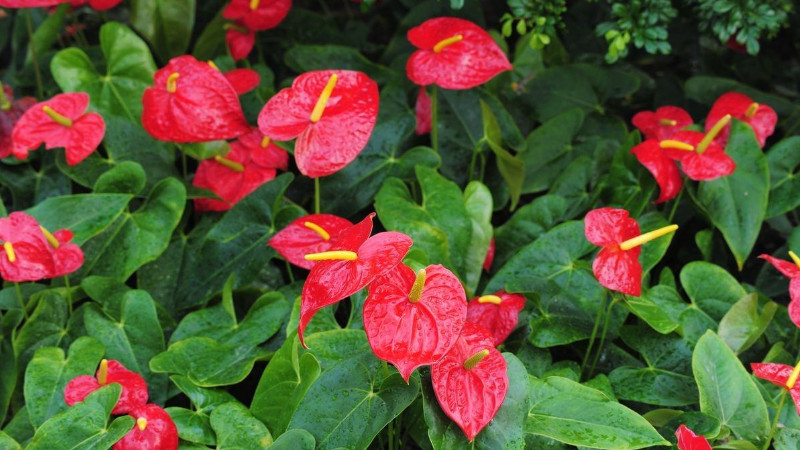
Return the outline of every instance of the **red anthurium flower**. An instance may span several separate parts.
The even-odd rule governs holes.
[[[246,59],[254,46],[256,37],[254,31],[247,28],[239,22],[232,24],[227,24],[224,26],[226,30],[226,41],[231,57],[235,60]]]
[[[58,277],[71,273],[78,269],[83,263],[84,258],[82,250],[76,245],[68,242],[72,239],[72,234],[69,230],[61,229],[52,234],[44,228],[31,216],[23,212],[13,212],[6,218],[0,218],[0,273],[4,280],[14,282],[36,281],[41,279]]]
[[[660,146],[660,142],[654,139],[649,139],[633,147],[631,153],[635,155],[640,163],[648,169],[656,180],[659,186],[660,193],[655,203],[661,203],[674,198],[679,194],[683,184],[683,179],[677,164],[674,160],[667,155],[664,149]]]
[[[788,365],[773,363],[751,363],[751,368],[756,377],[769,381],[776,385],[788,390],[795,404],[797,412],[800,416],[800,385],[796,384],[800,375],[800,362],[794,368]]]
[[[24,112],[36,103],[36,99],[32,97],[24,97],[18,100],[14,101],[12,88],[0,85],[0,158],[5,158],[11,155],[12,151],[12,132],[15,125]]]
[[[482,268],[486,271],[490,270],[494,259],[496,250],[495,241],[494,237],[490,238],[490,242],[485,259],[483,263]]]
[[[154,76],[155,86],[146,89],[143,96],[142,124],[147,132],[155,138],[165,141],[184,143],[229,139],[237,137],[250,131],[239,102],[236,91],[220,72],[206,63],[198,61],[193,56],[185,55],[174,58],[163,68],[157,71]]]
[[[794,324],[800,327],[800,258],[793,252],[789,250],[789,254],[793,262],[783,260],[764,254],[760,255],[759,258],[766,260],[785,276],[790,278],[790,283],[789,290],[791,301],[788,306],[788,312],[790,318]]]
[[[252,90],[260,84],[260,76],[255,70],[243,68],[238,68],[223,73],[223,75],[234,88],[238,95],[242,95]],[[208,64],[213,68],[221,72],[218,66],[212,61],[208,61]]]
[[[641,293],[642,266],[639,262],[640,246],[647,242],[672,232],[677,229],[678,225],[670,225],[641,235],[638,223],[630,217],[627,210],[612,208],[600,208],[591,211],[584,217],[586,239],[593,244],[603,247],[596,257],[593,263],[593,273],[601,285],[611,290],[638,297]]]
[[[123,387],[120,398],[111,413],[116,415],[130,413],[145,405],[148,399],[148,392],[146,383],[142,377],[137,373],[130,371],[117,361],[103,359],[94,377],[87,375],[82,375],[72,379],[67,384],[64,391],[65,402],[70,406],[82,401],[92,392],[110,383],[118,383]]]
[[[774,109],[769,106],[755,102],[749,96],[736,92],[729,92],[719,97],[712,107],[706,119],[705,127],[707,131],[712,129],[724,116],[729,115],[750,125],[754,132],[761,147],[765,145],[766,139],[773,134],[778,117]],[[726,126],[719,134],[718,143],[724,147],[729,135],[730,127]]]
[[[63,147],[66,153],[66,160],[69,165],[77,165],[100,145],[105,133],[105,122],[99,114],[86,112],[90,100],[88,94],[81,92],[57,95],[49,100],[33,105],[20,117],[14,128],[12,136],[13,144],[12,153],[19,159],[26,159],[30,150],[34,150],[44,143],[47,149]]]
[[[459,280],[452,272],[440,265],[428,266],[415,274],[413,270],[401,263],[394,269],[376,278],[369,287],[369,293],[364,305],[363,317],[364,327],[371,347],[376,356],[395,365],[406,382],[417,367],[434,363],[442,358],[455,343],[461,332],[465,322],[467,311],[465,292]]]
[[[669,140],[660,141],[659,145],[668,157],[680,161],[684,173],[690,178],[697,181],[707,181],[733,174],[736,167],[735,161],[725,153],[724,147],[718,144],[715,139],[721,131],[731,121],[731,116],[727,115],[718,121],[714,128],[705,134],[693,131],[685,131],[677,133]]]
[[[432,128],[431,115],[432,105],[432,101],[426,92],[424,87],[419,89],[419,91],[415,106],[416,120],[416,134],[419,135],[430,133]]]
[[[336,172],[351,162],[366,146],[377,118],[379,101],[378,85],[364,73],[344,70],[310,71],[297,77],[290,88],[283,89],[270,99],[259,115],[258,122],[260,130],[280,142],[297,138],[295,146],[295,157],[299,171],[310,178],[326,176]]]
[[[307,254],[305,259],[318,262],[311,270],[303,286],[298,334],[301,342],[305,347],[303,332],[308,323],[319,309],[337,302],[357,292],[379,276],[396,267],[411,247],[413,241],[407,235],[397,232],[382,232],[371,237],[373,212],[361,222],[348,229],[341,231],[337,239],[331,242],[331,250],[319,253]]]
[[[223,11],[223,18],[239,21],[246,27],[252,30],[259,31],[274,28],[282,22],[288,13],[292,5],[292,0],[232,0]]]
[[[413,83],[423,86],[434,84],[445,89],[470,89],[486,82],[503,71],[511,70],[512,66],[502,50],[485,30],[470,21],[451,17],[441,17],[428,20],[410,30],[407,36],[410,42],[419,49],[411,55],[406,66],[407,76]]]
[[[678,441],[677,443],[679,450],[712,450],[712,448],[705,437],[696,435],[693,431],[683,424],[682,423],[675,433]]]
[[[156,404],[147,404],[130,410],[128,414],[136,419],[136,426],[113,446],[113,450],[178,450],[179,442],[177,427],[167,412]]]
[[[276,169],[280,168],[285,170],[288,165],[288,154],[265,137],[256,129],[230,144],[230,151],[224,156],[219,156],[201,161],[193,181],[193,186],[209,189],[223,199],[195,198],[195,207],[199,212],[208,211],[225,211],[263,184],[273,179],[276,175]]]
[[[654,139],[659,141],[668,139],[676,133],[693,124],[692,118],[686,111],[681,108],[673,106],[665,106],[657,109],[655,112],[649,111],[642,111],[633,116],[632,121],[633,125],[641,131],[646,139]]]
[[[479,325],[491,333],[493,337],[495,346],[500,345],[517,326],[519,315],[525,305],[525,299],[523,295],[507,293],[503,290],[491,295],[486,295],[472,299],[468,304],[467,321]]]
[[[11,8],[26,8],[47,7],[56,6],[62,3],[68,2],[71,0],[0,0],[0,7]]]
[[[73,0],[70,2],[73,9],[84,5],[88,3],[90,7],[94,9],[99,11],[106,10],[113,8],[123,1],[121,0]]]
[[[431,366],[431,378],[435,394],[442,409],[462,430],[471,442],[484,427],[492,420],[504,401],[508,386],[507,368],[505,360],[499,351],[495,349],[493,339],[486,330],[477,325],[466,322],[461,335],[452,348],[441,360]]]
[[[342,231],[351,228],[354,224],[343,218],[328,214],[311,214],[296,219],[270,239],[269,244],[273,248],[291,264],[310,270],[318,262],[306,260],[305,255],[315,253],[325,252],[331,249],[331,245]]]

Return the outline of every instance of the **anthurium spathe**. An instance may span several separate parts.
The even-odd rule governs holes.
[[[47,7],[56,6],[60,4],[69,2],[71,0],[0,0],[0,7],[9,8],[28,8]]]
[[[348,229],[354,225],[348,220],[331,214],[311,214],[296,219],[277,233],[270,239],[269,244],[283,257],[292,264],[309,270],[318,262],[305,259],[305,255],[323,252],[331,249],[331,245],[342,231]]]
[[[239,22],[237,22],[225,25],[226,33],[225,37],[227,46],[231,56],[236,61],[247,58],[255,44],[255,33],[253,30],[249,29]]]
[[[627,210],[606,207],[592,210],[585,217],[584,222],[586,239],[593,244],[603,247],[594,260],[592,268],[595,276],[600,284],[608,289],[637,297],[641,295],[642,267],[639,261],[639,257],[641,250],[640,246],[652,240],[677,230],[678,225],[670,225],[641,235],[638,223],[630,217]]]
[[[434,363],[443,357],[455,343],[461,332],[465,322],[467,311],[465,292],[459,280],[452,272],[440,265],[432,265],[415,272],[402,262],[394,269],[378,277],[370,284],[368,296],[364,304],[363,317],[365,331],[371,347],[376,356],[395,365],[406,383],[416,368]]]
[[[24,97],[14,101],[13,91],[10,87],[0,85],[0,125],[0,159],[5,158],[11,155],[13,147],[12,142],[12,132],[15,125],[24,112],[36,103],[36,99],[32,97]]]
[[[496,251],[495,240],[493,236],[490,240],[488,249],[487,250],[486,256],[482,265],[482,268],[486,271],[490,271],[493,263]]]
[[[134,427],[119,441],[113,446],[113,450],[178,450],[179,442],[177,427],[167,412],[156,404],[147,404],[132,409],[127,413],[136,420]]]
[[[357,292],[379,276],[396,267],[411,247],[413,241],[407,235],[397,232],[382,232],[370,237],[374,213],[370,213],[363,221],[341,232],[336,240],[331,243],[330,250],[306,255],[305,259],[318,262],[311,270],[303,286],[298,334],[301,342],[305,347],[303,332],[309,321],[319,309],[337,302]]]
[[[800,415],[800,387],[797,383],[800,376],[800,362],[794,367],[782,364],[772,363],[751,363],[751,367],[753,374],[758,378],[766,380],[788,391],[795,405],[798,415]]]
[[[659,141],[668,139],[676,133],[693,124],[692,118],[686,111],[681,108],[673,106],[665,106],[659,108],[655,111],[643,111],[634,115],[632,119],[632,124],[642,132],[646,139],[654,139]]]
[[[785,276],[790,279],[789,292],[791,300],[788,306],[788,313],[790,318],[794,324],[800,327],[800,258],[794,252],[789,251],[792,262],[779,259],[766,254],[759,255],[759,258],[766,260]]]
[[[440,360],[431,366],[431,378],[435,394],[442,409],[462,430],[471,443],[477,435],[494,417],[504,401],[508,387],[507,365],[505,359],[494,347],[493,339],[488,331],[477,325],[466,322],[459,338],[448,353]]]
[[[631,153],[635,155],[638,161],[653,175],[659,187],[659,196],[655,202],[656,204],[665,202],[674,198],[679,194],[683,186],[683,178],[677,163],[673,159],[669,157],[661,146],[659,141],[654,139],[649,139],[631,148]]]
[[[778,117],[774,109],[767,105],[756,102],[746,95],[738,92],[729,92],[717,98],[706,119],[705,125],[706,131],[711,130],[720,119],[727,115],[746,123],[752,128],[761,147],[765,145],[766,139],[773,134]],[[726,126],[719,134],[718,143],[724,148],[730,132],[730,126]]]
[[[338,171],[351,162],[361,152],[368,142],[377,118],[379,102],[378,84],[362,72],[341,70],[310,71],[297,77],[290,88],[283,89],[270,99],[261,111],[258,120],[259,127],[263,133],[279,141],[285,141],[297,138],[294,150],[295,158],[299,171],[308,177],[315,178],[329,175]]]
[[[493,337],[495,346],[500,345],[516,327],[519,319],[519,314],[525,306],[525,297],[520,294],[508,293],[502,290],[492,294],[473,298],[468,304],[467,315],[467,321],[480,326],[487,330]]]
[[[44,143],[47,149],[64,147],[66,155],[66,160],[69,165],[76,165],[91,154],[102,142],[105,132],[105,122],[98,113],[86,113],[90,99],[88,94],[81,92],[60,94],[46,101],[35,104],[25,111],[14,126],[12,137],[13,144],[12,153],[17,159],[26,159],[30,150],[34,150]]]
[[[659,145],[664,151],[667,156],[680,162],[683,172],[691,179],[697,181],[709,181],[732,174],[736,168],[736,163],[725,151],[724,147],[717,142],[716,138],[723,129],[729,125],[731,118],[729,114],[719,120],[714,127],[705,134],[693,131],[683,131],[674,135],[668,140],[660,141]]]
[[[275,27],[281,23],[288,13],[292,5],[292,0],[232,0],[223,11],[224,18],[240,22],[249,29],[256,31],[266,30]]]
[[[678,450],[712,450],[712,448],[705,437],[696,435],[694,432],[682,423],[676,431]]]
[[[415,131],[417,135],[423,135],[431,132],[431,121],[432,101],[430,97],[427,93],[424,87],[419,89],[419,92],[415,104],[416,126]]]
[[[239,102],[236,90],[217,69],[188,55],[172,58],[166,66],[155,73],[154,79],[155,85],[146,89],[143,96],[142,124],[146,131],[156,139],[180,143],[201,142],[235,138],[250,131]]]
[[[236,68],[223,73],[224,76],[239,95],[249,92],[260,84],[260,75],[255,70],[244,68]],[[221,71],[212,60],[208,62],[210,66],[215,69]]]
[[[99,11],[107,10],[115,7],[123,1],[121,0],[71,0],[71,7],[79,7],[88,4],[92,8]]]
[[[443,88],[456,90],[473,88],[486,82],[501,72],[513,69],[510,62],[502,50],[484,29],[469,21],[452,17],[441,17],[428,20],[410,30],[407,36],[412,45],[419,49],[411,55],[406,65],[407,76],[413,82],[421,86],[435,85]]]
[[[68,230],[64,229],[51,233],[44,228],[31,216],[23,212],[14,212],[5,218],[0,218],[0,274],[4,280],[14,282],[33,281],[61,276],[74,272],[83,264],[84,258],[82,250],[76,245],[68,242],[72,239],[72,233]]]
[[[115,415],[130,413],[144,406],[148,399],[148,391],[146,383],[140,375],[129,370],[118,361],[102,359],[95,376],[83,375],[74,378],[67,383],[64,392],[64,398],[67,405],[71,406],[82,401],[92,392],[110,383],[119,383],[122,388],[120,398],[112,411]]]

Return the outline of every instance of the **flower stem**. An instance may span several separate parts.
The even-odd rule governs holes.
[[[37,85],[37,96],[39,100],[43,100],[44,95],[42,78],[33,38],[34,34],[33,26],[30,13],[30,9],[25,9],[26,19],[26,24],[29,40],[28,44],[31,55],[34,68]]]
[[[586,350],[582,361],[580,373],[583,374],[586,367],[587,362],[595,341],[600,324],[605,308],[606,297],[603,295],[603,299],[597,314],[590,338],[589,343]]]
[[[65,285],[67,293],[68,307],[68,311],[70,316],[72,315],[73,307],[72,303],[72,299],[71,288],[69,279],[67,275],[65,275],[64,278]]]
[[[608,308],[606,312],[604,324],[602,330],[600,341],[588,375],[587,379],[591,379],[598,361],[602,352],[606,337],[613,308],[619,300],[619,298],[615,296],[610,303]]]
[[[314,178],[315,196],[315,213],[318,214],[320,213],[320,185],[319,178]]]
[[[432,86],[431,103],[431,137],[432,147],[435,153],[439,154],[438,129],[438,89],[436,85]]]
[[[22,295],[20,286],[18,282],[15,282],[15,289],[18,301],[25,318],[27,319],[29,318]]]
[[[771,425],[770,431],[764,445],[763,450],[767,450],[771,442],[776,431],[777,424],[779,419],[782,412],[783,407],[785,403],[786,395],[788,391],[784,390],[782,392],[780,401]]]
[[[285,260],[286,266],[287,271],[289,276],[290,282],[293,284],[295,281],[292,270],[291,265],[288,260]]]

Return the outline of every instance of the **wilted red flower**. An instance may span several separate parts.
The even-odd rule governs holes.
[[[158,405],[152,404],[147,404],[129,411],[129,415],[136,419],[136,426],[113,446],[113,450],[176,450],[179,446],[179,440],[177,428],[168,413]]]
[[[482,268],[486,271],[490,271],[495,255],[496,249],[495,240],[493,236],[490,240],[489,246],[487,250],[486,256],[483,263]]]
[[[163,68],[157,71],[154,77],[155,85],[146,89],[143,96],[142,125],[149,134],[157,139],[179,143],[202,142],[235,138],[250,131],[239,102],[236,91],[222,74],[208,64],[198,61],[193,56],[185,55],[174,58]]]
[[[341,232],[336,240],[331,243],[332,250],[306,255],[306,260],[319,261],[311,270],[303,286],[298,334],[301,344],[305,347],[303,332],[308,323],[319,309],[337,302],[357,292],[379,276],[396,267],[408,251],[412,244],[411,238],[399,232],[382,232],[370,237],[372,229],[372,221],[375,213],[371,213],[361,222]]]
[[[678,441],[677,443],[679,450],[712,450],[712,448],[705,437],[696,435],[693,431],[683,424],[681,424],[675,433]]]
[[[311,214],[296,219],[272,237],[269,241],[269,245],[273,248],[291,264],[310,270],[318,262],[306,260],[304,255],[323,252],[331,249],[331,245],[337,238],[340,232],[354,226],[349,220],[331,214]]]
[[[494,347],[493,340],[487,331],[480,326],[466,322],[459,338],[449,352],[439,361],[431,366],[431,378],[435,394],[442,409],[462,430],[471,443],[477,435],[493,418],[502,405],[506,395],[508,386],[507,367],[505,359]]]
[[[88,3],[90,7],[94,9],[99,11],[106,10],[113,8],[122,2],[122,0],[73,0],[70,2],[73,9],[84,5]]]
[[[670,225],[641,235],[638,223],[630,217],[627,210],[606,207],[592,210],[585,217],[585,234],[588,241],[603,248],[596,256],[593,263],[593,272],[596,278],[601,285],[611,290],[638,297],[641,293],[642,267],[638,260],[641,251],[639,247],[645,243],[669,233],[677,229],[678,225]]]
[[[249,29],[257,31],[266,30],[275,27],[281,23],[288,13],[292,5],[292,0],[232,0],[223,11],[223,17],[230,20],[235,20],[241,23]]]
[[[511,70],[512,66],[504,53],[487,32],[477,25],[469,21],[451,17],[441,17],[428,20],[408,31],[407,36],[412,45],[419,49],[410,56],[406,66],[407,76],[413,83],[423,86],[434,84],[445,89],[468,89],[481,85],[503,71]]]
[[[73,272],[79,268],[83,263],[84,258],[82,250],[76,245],[68,242],[72,239],[72,233],[65,229],[59,230],[52,234],[41,226],[33,217],[23,212],[14,212],[5,218],[0,218],[0,243],[3,250],[0,254],[0,274],[5,281],[16,282],[34,281],[42,279],[59,277]]]
[[[465,322],[467,311],[465,292],[459,280],[452,272],[440,265],[431,265],[416,272],[401,262],[396,268],[375,279],[368,288],[369,293],[364,305],[363,316],[364,328],[371,347],[376,356],[395,365],[406,383],[416,368],[436,362],[444,356],[455,343],[461,332]]]
[[[140,375],[127,369],[119,361],[102,359],[95,377],[87,375],[82,375],[72,379],[67,384],[64,391],[64,398],[67,405],[71,406],[84,400],[88,395],[101,387],[111,383],[119,383],[122,389],[120,398],[111,413],[116,415],[129,413],[145,405],[148,399],[148,392],[146,383]]]
[[[785,276],[790,279],[789,292],[791,300],[788,306],[788,313],[790,318],[794,324],[800,327],[800,258],[792,251],[788,252],[793,261],[791,262],[779,259],[766,254],[759,255],[759,258],[766,260]]]
[[[661,147],[660,142],[654,139],[649,139],[631,148],[631,153],[635,155],[640,163],[647,168],[656,180],[659,186],[659,196],[655,202],[656,204],[664,202],[674,198],[679,194],[683,184],[683,178],[676,162],[666,154],[665,150]],[[663,141],[669,144],[670,141]]]
[[[231,57],[235,60],[246,59],[254,47],[256,37],[254,31],[247,28],[239,22],[232,24],[227,24],[224,26],[226,30],[226,41]]]
[[[659,141],[668,139],[676,133],[693,124],[692,118],[686,111],[681,108],[673,106],[665,106],[658,108],[655,112],[649,111],[643,111],[638,113],[633,116],[632,121],[633,125],[641,131],[646,139],[654,139]]]
[[[432,101],[423,86],[419,91],[416,101],[415,107],[416,121],[416,134],[419,135],[430,133],[432,128],[431,115],[432,105]]]
[[[344,70],[309,71],[297,77],[290,88],[283,89],[270,99],[261,112],[258,119],[259,127],[263,133],[279,141],[296,139],[294,153],[299,171],[310,178],[326,176],[336,172],[351,162],[366,146],[377,118],[379,101],[378,85],[364,73]]]
[[[800,372],[800,362],[794,368],[787,365],[774,363],[751,363],[751,369],[756,377],[769,381],[778,386],[787,390],[791,396],[795,405],[798,414],[800,415],[800,387],[797,383]]]
[[[525,305],[525,297],[519,294],[512,294],[501,290],[494,294],[474,298],[468,303],[467,316],[467,321],[479,325],[488,331],[493,337],[495,346],[499,346],[517,326],[519,315]]]
[[[193,186],[209,189],[223,199],[195,198],[195,206],[198,212],[209,211],[225,211],[266,182],[275,178],[277,169],[286,169],[288,165],[288,154],[256,129],[249,132],[230,144],[230,151],[224,156],[219,156],[201,161],[193,181]]]
[[[13,96],[13,92],[10,87],[0,85],[3,89],[0,89],[0,158],[5,158],[11,155],[13,146],[12,143],[12,133],[14,126],[25,111],[36,103],[36,99],[32,97],[24,97],[15,101]]]
[[[19,159],[26,159],[30,150],[34,150],[44,143],[47,149],[62,147],[65,149],[67,164],[72,165],[78,164],[96,149],[102,141],[105,133],[105,122],[99,114],[86,112],[90,100],[88,94],[81,92],[60,94],[48,100],[31,106],[19,119],[14,127],[12,136],[13,146],[12,153]]]
[[[714,127],[705,134],[693,131],[683,131],[676,134],[669,140],[661,141],[659,145],[668,157],[680,161],[683,172],[692,180],[701,181],[707,181],[733,174],[736,168],[736,162],[725,153],[725,149],[715,139],[720,131],[730,122],[731,116],[727,115],[720,119]]]
[[[766,139],[773,134],[778,117],[774,109],[767,105],[755,102],[747,95],[736,92],[729,92],[718,98],[712,107],[706,119],[705,126],[707,131],[712,129],[724,116],[729,115],[748,124],[752,128],[761,147],[765,145]],[[727,142],[731,126],[726,126],[721,131],[717,140],[720,146],[724,147]]]

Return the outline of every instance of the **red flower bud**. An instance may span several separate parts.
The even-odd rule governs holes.
[[[493,337],[495,346],[500,345],[516,327],[519,319],[519,312],[525,307],[525,299],[523,295],[507,293],[502,290],[493,295],[487,295],[473,298],[468,304],[467,321],[479,325],[488,331]]]

